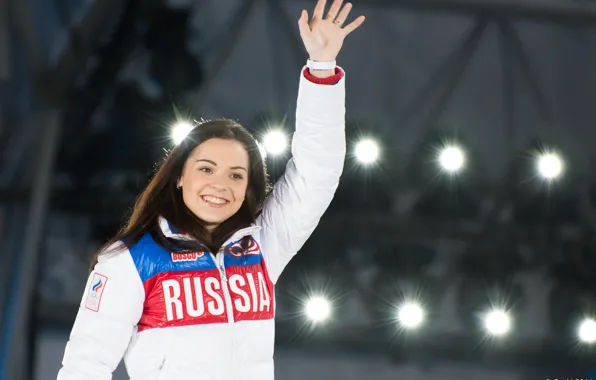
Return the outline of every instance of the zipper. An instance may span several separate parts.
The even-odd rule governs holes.
[[[230,292],[229,292],[227,275],[225,269],[223,249],[222,251],[221,249],[217,256],[213,257],[213,254],[211,254],[218,268],[220,275],[226,308],[227,311],[228,323],[233,323],[234,321],[232,302]]]
[[[216,265],[220,274],[221,281],[227,313],[228,323],[234,323],[234,317],[232,301],[228,285],[228,280],[225,268],[224,256],[224,250],[222,247],[219,251],[217,255],[210,253],[212,258]],[[231,242],[240,238],[251,234],[260,230],[261,226],[252,226],[245,228],[238,231],[227,241],[223,245],[223,247],[227,246]]]

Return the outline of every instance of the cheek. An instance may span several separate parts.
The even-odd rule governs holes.
[[[205,186],[206,181],[205,180],[200,174],[201,173],[193,173],[187,177],[187,180],[185,184],[187,188],[192,190],[195,191]]]
[[[247,183],[241,183],[243,184],[238,184],[233,187],[234,196],[237,201],[242,202],[245,197],[247,189]]]

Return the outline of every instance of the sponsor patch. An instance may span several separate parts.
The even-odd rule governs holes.
[[[98,273],[94,273],[91,281],[91,285],[86,298],[85,307],[88,309],[96,312],[99,311],[101,300],[108,278],[105,276]]]
[[[180,262],[195,261],[197,260],[204,255],[204,252],[194,252],[180,253],[172,252],[172,261],[175,262]]]

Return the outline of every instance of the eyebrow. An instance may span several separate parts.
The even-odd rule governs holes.
[[[215,166],[217,166],[217,163],[211,160],[207,159],[197,159],[196,162],[206,162],[211,164]],[[247,172],[248,172],[247,169],[241,166],[235,166],[230,168],[230,169],[235,170],[243,170]]]

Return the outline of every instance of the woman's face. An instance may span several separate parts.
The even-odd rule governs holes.
[[[215,138],[206,141],[197,146],[190,154],[185,164],[178,184],[181,188],[183,200],[187,207],[198,217],[208,223],[207,228],[210,230],[226,220],[239,210],[245,198],[248,182],[249,156],[245,148],[239,141]]]

